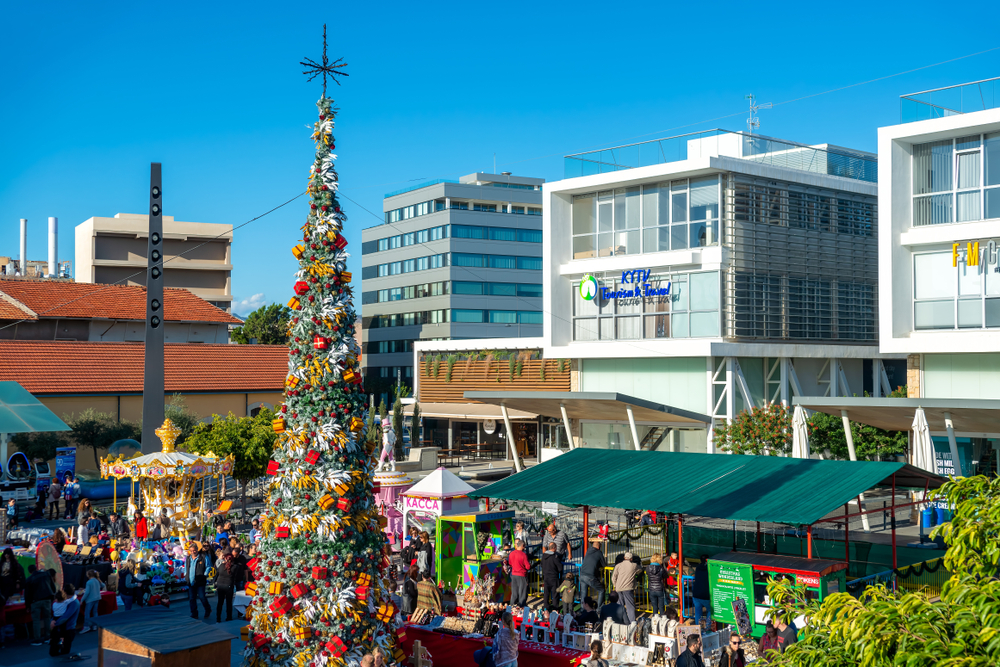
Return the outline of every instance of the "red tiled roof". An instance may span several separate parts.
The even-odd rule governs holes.
[[[15,299],[0,292],[0,320],[38,320],[36,315]]]
[[[144,287],[38,280],[0,280],[0,291],[27,306],[41,318],[63,318],[144,320],[146,311],[146,291]],[[185,289],[164,288],[164,317],[165,321],[207,322],[241,324],[241,321]],[[25,314],[9,317],[0,314],[0,319],[25,319]]]
[[[141,393],[143,389],[144,363],[144,343],[130,342],[0,341],[0,380],[15,380],[33,394],[118,393]],[[221,392],[282,391],[288,368],[288,350],[286,346],[219,344],[165,344],[165,392]]]

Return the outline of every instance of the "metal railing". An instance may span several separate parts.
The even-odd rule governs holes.
[[[941,557],[892,570],[888,570],[849,581],[846,588],[854,597],[859,597],[868,586],[884,585],[892,591],[917,592],[923,592],[932,597],[940,596],[943,585],[951,576],[951,572],[945,568],[943,558]]]
[[[459,180],[449,179],[435,179],[410,186],[385,194],[383,198],[388,198],[438,184],[458,184]]]
[[[727,156],[775,166],[844,177],[873,183],[877,181],[877,160],[875,156],[848,150],[828,150],[758,135],[716,129],[569,155],[564,158],[565,177],[569,178],[592,175],[680,161],[696,157]]]
[[[901,123],[906,123],[967,113],[1000,107],[1000,77],[944,87],[900,96],[900,105]]]

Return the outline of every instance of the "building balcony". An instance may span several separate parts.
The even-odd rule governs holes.
[[[996,108],[1000,108],[1000,77],[929,90],[900,96],[900,104],[901,124],[955,115],[959,115]]]

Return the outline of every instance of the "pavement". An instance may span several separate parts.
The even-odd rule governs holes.
[[[52,657],[48,655],[49,645],[32,646],[30,640],[25,638],[13,639],[8,636],[5,647],[0,653],[0,667],[50,667],[54,665],[72,664],[81,667],[98,667],[98,642],[99,632],[89,632],[83,635],[78,632],[72,644],[72,654],[78,654],[81,658],[72,660],[68,656]],[[212,616],[203,621],[235,636],[231,644],[231,655],[230,666],[237,667],[242,664],[243,642],[240,638],[240,629],[248,623],[243,619],[215,624],[215,608],[213,603]],[[180,595],[172,599],[170,612],[190,616],[187,595]],[[130,614],[121,607],[114,614]],[[211,667],[223,667],[218,664]]]

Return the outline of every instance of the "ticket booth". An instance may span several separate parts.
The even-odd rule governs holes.
[[[421,531],[426,531],[435,545],[435,567],[434,571],[437,581],[441,582],[439,565],[440,541],[438,537],[439,517],[468,514],[479,510],[479,501],[468,497],[474,488],[444,468],[437,468],[422,480],[405,490],[401,495],[403,507],[402,527],[403,545],[407,543],[407,528],[414,527]]]
[[[840,561],[754,553],[729,552],[716,555],[708,561],[712,613],[713,619],[739,626],[732,604],[738,598],[742,599],[745,603],[752,627],[752,634],[756,637],[763,636],[767,619],[766,612],[772,607],[767,592],[768,580],[785,578],[806,587],[806,599],[822,601],[832,593],[846,591],[846,577],[847,563]],[[796,619],[796,626],[803,627],[805,619]]]
[[[439,517],[436,546],[438,579],[453,588],[468,587],[479,577],[490,573],[496,577],[497,585],[494,591],[494,600],[506,600],[510,591],[502,571],[501,548],[505,534],[511,535],[514,511],[493,511]]]

